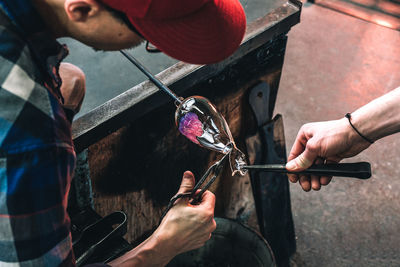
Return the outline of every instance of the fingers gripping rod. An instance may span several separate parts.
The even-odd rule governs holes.
[[[186,193],[178,194],[171,198],[168,204],[161,217],[160,222],[162,221],[162,220],[178,199],[188,197],[188,198],[192,198],[191,204],[195,205],[199,203],[201,200],[203,194],[211,185],[216,179],[222,170],[224,161],[229,157],[229,153],[224,155],[221,159],[210,166],[201,178],[194,187],[190,193]],[[205,181],[210,175],[211,174],[212,174],[211,178],[209,180],[204,186],[199,193],[196,194],[197,190],[203,185]]]

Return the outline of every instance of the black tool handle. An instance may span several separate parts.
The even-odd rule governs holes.
[[[323,176],[330,176],[349,177],[363,179],[367,179],[371,177],[371,168],[370,163],[366,162],[358,162],[356,163],[333,163],[325,164],[313,165],[309,168],[303,171],[299,172],[292,172],[298,174],[305,174]]]
[[[299,172],[289,172],[286,168],[284,164],[275,164],[257,165],[253,165],[243,166],[244,169],[261,171],[268,172],[291,173],[297,174],[301,174],[323,176],[328,176],[347,177],[352,178],[367,179],[371,177],[371,168],[370,163],[366,162],[357,162],[355,163],[334,163],[313,165],[307,169]]]

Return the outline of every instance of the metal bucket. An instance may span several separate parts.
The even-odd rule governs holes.
[[[221,218],[215,218],[217,225],[216,229],[213,233],[211,239],[202,247],[198,249],[183,253],[175,257],[166,267],[241,267],[245,266],[252,267],[263,267],[276,266],[274,257],[270,247],[264,238],[248,227],[233,220]]]

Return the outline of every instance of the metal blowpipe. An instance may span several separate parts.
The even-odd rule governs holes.
[[[158,79],[148,70],[142,65],[131,55],[126,51],[122,50],[119,51],[132,63],[144,74],[160,89],[162,90],[170,96],[179,104],[183,101],[172,91],[166,86]]]
[[[284,164],[277,164],[255,165],[246,165],[241,168],[245,169],[268,172],[291,173],[296,174],[301,174],[323,176],[332,176],[354,178],[363,179],[367,179],[371,177],[371,168],[370,163],[366,162],[358,162],[354,163],[347,163],[323,164],[313,165],[307,169],[303,171],[299,172],[289,172],[286,168]]]

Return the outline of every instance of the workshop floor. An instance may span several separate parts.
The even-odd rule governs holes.
[[[302,14],[302,21],[289,32],[289,39],[275,112],[283,115],[288,153],[299,129],[303,123],[315,121],[336,119],[379,96],[400,86],[400,32],[393,30],[315,5],[304,4]],[[400,154],[397,149],[400,145],[400,135],[398,134],[380,140],[350,161],[369,161],[372,166],[373,177],[366,181],[335,178],[330,184],[319,191],[303,192],[298,184],[291,184],[292,209],[294,217],[298,251],[296,258],[297,266],[400,266],[400,167]]]

